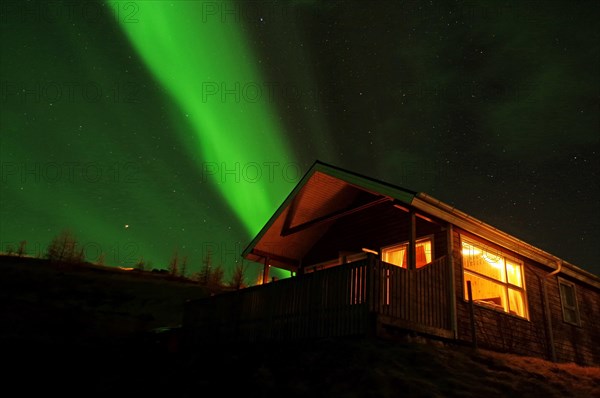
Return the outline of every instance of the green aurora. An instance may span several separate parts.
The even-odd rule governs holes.
[[[288,193],[289,185],[274,184],[268,190],[261,180],[274,178],[275,171],[295,161],[288,150],[282,128],[273,111],[261,97],[268,94],[261,91],[268,86],[262,81],[251,51],[246,44],[238,23],[224,23],[217,19],[198,21],[198,16],[206,13],[208,2],[183,2],[172,8],[156,1],[143,4],[143,17],[139,23],[130,23],[125,17],[118,20],[148,67],[172,96],[181,111],[189,121],[196,135],[197,143],[190,148],[193,156],[200,150],[202,163],[198,165],[206,177],[210,177],[245,226],[249,235],[254,236],[280,203],[282,196]],[[219,7],[234,9],[228,2],[218,2]],[[122,2],[111,1],[115,7]]]
[[[33,2],[4,1],[0,8],[1,49],[0,66],[0,251],[26,240],[29,255],[42,255],[51,238],[67,227],[78,237],[90,262],[104,253],[106,264],[130,266],[142,259],[155,268],[165,268],[174,252],[188,257],[190,272],[197,271],[208,252],[229,270],[240,257],[240,253],[298,181],[303,172],[317,159],[433,196],[549,252],[596,273],[600,246],[598,226],[600,152],[599,127],[600,2],[507,2],[403,2],[373,1],[366,7],[347,1],[108,1],[70,2],[41,0]],[[281,89],[300,94],[286,97]]]

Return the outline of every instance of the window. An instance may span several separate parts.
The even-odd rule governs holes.
[[[465,300],[467,300],[467,281],[471,282],[473,302],[495,308],[505,312],[527,318],[527,313],[522,263],[495,249],[486,246],[482,243],[461,236],[462,242],[462,253],[464,273],[464,282]]]
[[[575,285],[572,283],[562,279],[559,279],[559,286],[561,301],[562,306],[563,318],[565,322],[573,324],[579,326],[579,314],[577,302],[575,289]]]
[[[399,266],[403,268],[407,268],[408,262],[407,256],[408,250],[408,242],[404,242],[399,244],[387,247],[382,249],[382,261]],[[416,268],[420,268],[432,262],[433,257],[432,248],[432,238],[430,237],[420,239],[415,242],[416,260]]]

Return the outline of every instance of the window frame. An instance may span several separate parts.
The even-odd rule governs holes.
[[[578,302],[577,297],[576,284],[563,278],[557,277],[558,284],[558,288],[561,304],[561,309],[564,322],[572,325],[580,327],[581,325],[581,319],[580,315]],[[569,306],[566,299],[563,295],[563,290],[561,289],[561,285],[569,286],[572,290],[574,303],[575,303],[574,307]],[[569,310],[573,310],[575,314],[576,318],[576,322],[573,322],[567,319],[566,314],[565,308]]]
[[[426,265],[431,263],[435,261],[434,236],[434,234],[428,234],[430,235],[425,235],[415,239],[415,245],[420,242],[429,240],[431,248],[431,262],[426,264],[419,268],[415,268],[418,269],[422,268]],[[403,242],[396,243],[389,245],[381,247],[379,253],[380,253],[379,260],[385,262],[383,259],[384,251],[389,249],[406,245],[408,251],[408,246],[411,241],[401,241]],[[401,268],[405,268],[398,265],[391,263],[387,263]],[[408,264],[405,269],[409,269]],[[407,256],[408,259],[408,253]]]
[[[522,294],[522,298],[524,307],[524,315],[510,312],[510,301],[507,306],[508,311],[504,310],[504,307],[500,308],[480,302],[474,300],[473,303],[479,306],[497,311],[507,315],[516,317],[519,319],[530,321],[530,316],[525,277],[525,262],[510,254],[509,251],[485,241],[460,232],[460,242],[461,262],[463,293],[463,300],[468,303],[468,294],[466,288],[465,274],[469,274],[488,281],[502,287],[507,300],[509,300],[509,293],[510,289],[518,291]],[[463,244],[466,240],[466,243],[484,250],[487,248],[493,249],[497,254],[503,258],[503,270],[506,281],[502,281],[470,269],[466,268],[464,264]],[[521,281],[522,287],[509,282],[507,273],[506,260],[520,265]]]

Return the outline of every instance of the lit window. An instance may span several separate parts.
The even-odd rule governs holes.
[[[399,266],[403,268],[407,268],[408,261],[407,257],[408,251],[408,242],[403,242],[403,243],[387,247],[382,249],[382,261]],[[432,239],[430,238],[418,239],[415,244],[416,258],[416,267],[420,268],[432,262],[433,255],[432,254]]]
[[[575,290],[575,285],[571,283],[561,279],[559,279],[559,286],[562,306],[563,316],[564,321],[575,325],[579,325],[579,314]]]
[[[488,306],[516,315],[527,318],[527,313],[523,275],[523,265],[517,261],[509,258],[503,252],[487,247],[481,243],[462,237],[462,254],[464,271],[465,299],[467,299],[467,281],[471,282],[473,302]]]

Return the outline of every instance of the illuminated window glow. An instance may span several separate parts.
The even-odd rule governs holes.
[[[462,252],[464,276],[465,301],[467,297],[467,281],[471,282],[473,302],[495,308],[511,314],[527,318],[527,312],[522,268],[522,264],[514,259],[509,258],[506,254],[498,250],[488,247],[483,244],[462,236]]]
[[[403,268],[407,268],[408,260],[407,256],[408,250],[408,242],[404,242],[399,244],[387,247],[382,249],[382,261],[399,266]],[[432,238],[426,238],[417,240],[415,245],[416,257],[416,268],[420,268],[432,262],[433,257],[432,248]]]

